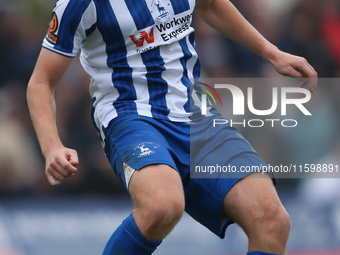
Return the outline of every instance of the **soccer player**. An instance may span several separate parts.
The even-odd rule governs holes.
[[[46,176],[51,185],[61,184],[67,177],[72,177],[77,171],[78,159],[76,151],[64,147],[58,135],[55,120],[54,90],[75,55],[81,49],[80,61],[91,78],[90,93],[93,100],[92,118],[103,144],[106,155],[117,175],[125,185],[135,205],[135,209],[114,232],[104,250],[104,255],[123,254],[151,254],[179,221],[184,210],[222,239],[228,225],[235,222],[241,226],[249,238],[248,255],[261,254],[285,254],[290,227],[290,220],[277,195],[272,178],[255,178],[259,173],[211,179],[190,178],[190,154],[194,153],[200,161],[200,146],[204,146],[209,155],[223,151],[223,157],[216,157],[218,165],[265,165],[236,129],[222,127],[216,133],[207,132],[206,125],[190,125],[190,79],[198,79],[200,69],[198,57],[195,51],[194,30],[190,25],[194,11],[207,23],[224,35],[238,42],[270,62],[279,73],[297,78],[308,78],[301,86],[313,92],[316,86],[317,74],[305,59],[282,52],[260,35],[242,16],[228,0],[59,0],[55,5],[48,32],[44,40],[42,50],[29,83],[27,93],[29,108],[42,152],[46,160]],[[215,150],[208,142],[213,138],[218,140],[220,146]],[[190,135],[198,144],[190,149]],[[209,117],[197,119],[203,124],[209,122]]]

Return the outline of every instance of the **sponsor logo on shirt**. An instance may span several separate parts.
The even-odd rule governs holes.
[[[173,16],[169,12],[168,8],[171,7],[170,1],[164,0],[152,0],[150,7],[151,13],[154,13],[155,23],[151,28],[144,28],[144,30],[139,30],[137,34],[129,35],[129,36],[132,41],[136,46],[136,53],[142,53],[151,50],[165,43],[168,44],[180,38],[184,35],[189,31],[192,18],[192,13],[183,13]]]
[[[58,29],[59,23],[57,16],[55,12],[53,12],[52,17],[52,18],[49,24],[49,28],[47,33],[46,38],[51,44],[56,45],[57,45],[58,41],[58,36],[55,34]]]
[[[154,28],[151,28],[151,30],[149,34],[145,31],[141,31],[137,36],[133,35],[131,35],[129,36],[133,42],[134,42],[137,47],[142,47],[144,45],[144,41],[146,41],[148,43],[153,43],[154,41]]]
[[[192,19],[192,14],[188,15],[186,15],[178,18],[174,17],[172,20],[156,25],[157,30],[161,33],[161,38],[162,38],[164,42],[166,42],[172,39],[175,39],[184,32],[190,28],[190,24]]]

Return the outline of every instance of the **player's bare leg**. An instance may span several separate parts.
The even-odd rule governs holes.
[[[183,214],[185,202],[184,201],[184,193],[181,179],[177,171],[166,165],[150,165],[134,173],[129,184],[129,190],[133,201],[136,208],[133,212],[133,216],[140,231],[148,238],[155,241],[161,241],[172,230]]]
[[[224,199],[222,213],[233,220],[243,228],[249,239],[249,246],[248,251],[259,251],[277,254],[286,254],[286,247],[291,225],[289,216],[278,197],[274,186],[271,179],[267,175],[263,175],[260,173],[254,173],[249,176],[239,181],[228,193]]]
[[[129,189],[132,198],[136,208],[122,223],[114,232],[108,242],[104,250],[103,255],[131,254],[136,255],[149,255],[153,253],[164,238],[173,228],[180,219],[184,210],[184,193],[181,180],[178,172],[166,165],[152,165],[143,168],[135,172],[130,180]]]

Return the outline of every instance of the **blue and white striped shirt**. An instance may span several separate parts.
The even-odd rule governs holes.
[[[100,131],[102,126],[106,127],[111,120],[121,114],[135,114],[174,121],[189,121],[190,111],[190,79],[198,78],[200,70],[199,62],[195,49],[193,28],[191,27],[192,15],[196,0],[59,0],[56,4],[49,30],[43,42],[43,47],[69,57],[74,57],[81,48],[80,62],[91,78],[90,93],[94,101],[93,120]]]

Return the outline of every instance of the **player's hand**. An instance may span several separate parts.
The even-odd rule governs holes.
[[[307,89],[313,93],[317,86],[317,79],[318,75],[312,66],[308,63],[306,59],[296,56],[277,50],[276,54],[271,58],[270,62],[274,67],[278,73],[285,76],[289,76],[301,80],[300,87]]]
[[[63,147],[61,147],[50,152],[46,157],[46,166],[45,173],[50,184],[53,185],[58,185],[62,183],[66,178],[74,176],[77,171],[76,166],[79,164],[77,152],[74,150]]]

